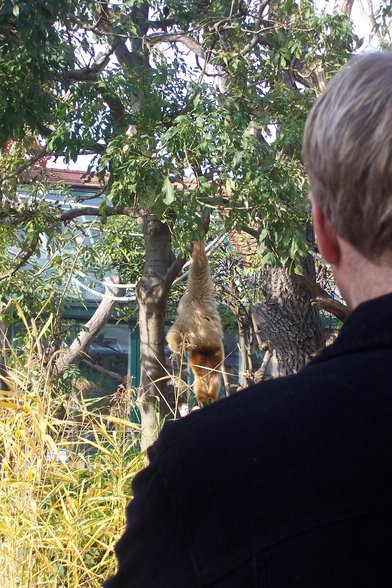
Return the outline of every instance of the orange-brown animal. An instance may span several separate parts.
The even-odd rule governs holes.
[[[224,358],[223,335],[220,317],[217,310],[214,285],[210,275],[209,264],[202,241],[193,241],[192,259],[186,292],[180,300],[177,312],[177,318],[167,334],[168,346],[173,353],[184,353],[185,350],[189,350],[191,367],[195,378],[194,389],[197,401],[201,406],[209,404],[218,398],[221,380],[220,369]]]

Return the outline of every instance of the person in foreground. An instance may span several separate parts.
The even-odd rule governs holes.
[[[168,422],[149,453],[150,465],[134,479],[134,497],[127,510],[127,527],[116,548],[119,565],[118,573],[105,584],[105,588],[256,588],[271,587],[332,588],[349,587],[390,588],[392,584],[392,52],[354,57],[333,79],[315,105],[307,121],[302,154],[310,179],[313,220],[320,251],[332,268],[339,287],[352,311],[336,341],[298,374],[262,383],[175,422]]]

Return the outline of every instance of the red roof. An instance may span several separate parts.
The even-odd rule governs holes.
[[[39,167],[41,168],[31,168],[26,174],[26,178],[31,180],[36,179],[44,180],[49,183],[59,183],[61,182],[75,188],[94,189],[98,190],[103,188],[104,184],[99,180],[96,174],[88,176],[86,171],[80,170],[56,169],[58,168]],[[194,189],[198,186],[196,181],[186,179],[183,183],[176,181],[173,182],[174,186],[179,190],[183,189],[185,185],[190,189]],[[105,174],[105,182],[107,183],[109,178],[109,174]]]
[[[49,168],[36,168],[30,170],[26,176],[30,179],[36,179],[41,178],[50,183],[64,183],[75,188],[98,189],[102,187],[102,184],[95,173],[90,177],[88,176],[86,171],[78,170],[57,169]]]

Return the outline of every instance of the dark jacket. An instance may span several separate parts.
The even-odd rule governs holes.
[[[337,340],[299,374],[262,383],[179,420],[167,423],[158,440],[149,451],[150,465],[134,479],[134,498],[128,508],[127,528],[116,549],[120,570],[104,588],[191,588],[195,587],[232,588],[276,588],[296,586],[303,588],[392,587],[392,294],[360,305],[345,323]]]

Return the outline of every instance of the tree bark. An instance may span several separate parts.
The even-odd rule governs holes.
[[[270,268],[264,285],[265,303],[253,306],[254,318],[261,331],[263,340],[269,340],[277,355],[279,376],[295,373],[305,366],[308,362],[325,344],[325,338],[319,314],[317,310],[311,305],[311,294],[308,289],[295,274],[284,268]],[[314,270],[312,257],[308,256],[304,261],[307,274],[313,276]]]
[[[312,306],[318,309],[324,310],[332,314],[344,322],[348,317],[350,313],[350,309],[345,305],[338,301],[332,298],[322,297],[316,297],[311,300]]]
[[[171,236],[168,226],[149,216],[144,216],[139,218],[145,241],[145,261],[143,274],[136,287],[136,294],[139,310],[140,350],[141,378],[138,396],[138,406],[140,411],[142,435],[141,444],[143,450],[153,443],[157,437],[159,425],[159,418],[164,419],[170,412],[170,405],[167,386],[170,375],[166,367],[165,350],[165,314],[167,298],[171,284],[180,271],[184,262],[176,264],[171,246]]]

